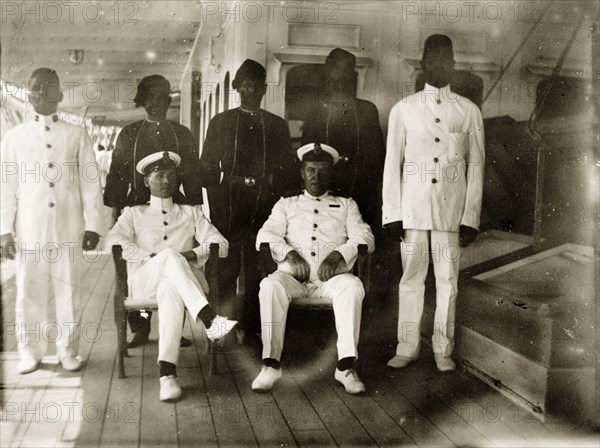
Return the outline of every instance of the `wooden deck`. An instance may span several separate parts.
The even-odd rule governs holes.
[[[388,370],[384,365],[394,351],[396,311],[395,300],[379,303],[365,302],[363,318],[359,371],[369,391],[363,396],[349,396],[333,379],[336,358],[334,330],[328,331],[325,340],[315,340],[315,329],[310,315],[290,315],[283,361],[284,376],[271,394],[254,394],[249,387],[260,368],[258,347],[237,345],[233,337],[224,342],[219,360],[220,375],[208,376],[209,363],[201,330],[190,322],[186,323],[184,333],[195,345],[181,350],[178,375],[185,396],[174,405],[158,401],[157,342],[156,318],[149,345],[131,350],[126,362],[127,379],[117,379],[115,356],[116,343],[112,309],[113,271],[108,255],[88,265],[83,287],[84,297],[80,355],[85,361],[85,368],[79,373],[65,373],[53,355],[45,356],[42,368],[28,376],[14,373],[17,361],[16,342],[13,333],[15,287],[12,263],[3,263],[3,393],[0,435],[0,447],[157,446],[368,446],[547,447],[600,446],[598,433],[558,420],[543,423],[461,369],[445,375],[437,371],[428,349],[424,345],[421,359],[401,371]]]

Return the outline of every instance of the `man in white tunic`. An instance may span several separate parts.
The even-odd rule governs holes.
[[[366,388],[359,378],[354,367],[359,339],[362,304],[365,293],[361,280],[350,272],[357,258],[359,244],[367,244],[369,252],[374,252],[374,238],[370,228],[363,220],[354,199],[332,195],[328,190],[333,165],[339,160],[339,153],[330,146],[311,143],[298,148],[298,156],[302,162],[301,174],[306,189],[299,194],[281,198],[275,205],[269,217],[257,235],[257,249],[263,241],[270,243],[271,252],[279,268],[261,282],[259,296],[262,328],[263,364],[261,371],[252,384],[253,391],[269,391],[281,376],[280,359],[283,347],[286,319],[290,302],[300,300],[310,303],[330,303],[333,307],[338,337],[337,343],[338,363],[335,373],[335,379],[344,385],[346,392],[353,394],[364,392]]]
[[[430,246],[436,282],[436,308],[432,343],[435,360],[439,370],[446,371],[456,368],[451,356],[454,344],[454,327],[460,252],[459,247],[466,247],[475,239],[478,230],[483,187],[484,153],[483,125],[480,111],[471,101],[451,91],[449,84],[454,66],[452,43],[446,35],[431,35],[425,42],[422,64],[426,82],[424,90],[403,99],[394,106],[390,114],[383,184],[383,225],[390,235],[401,243],[403,273],[399,287],[398,343],[395,356],[387,365],[398,369],[418,358],[420,346],[420,330]]]
[[[1,244],[3,256],[16,260],[16,331],[20,361],[16,369],[23,374],[36,370],[46,352],[51,327],[55,327],[57,354],[64,370],[75,371],[81,369],[81,362],[76,358],[79,340],[80,300],[80,277],[82,265],[82,250],[92,250],[97,246],[102,227],[101,211],[103,206],[99,172],[90,140],[84,128],[59,120],[56,114],[58,104],[63,98],[59,78],[55,71],[47,68],[40,68],[33,72],[29,81],[29,100],[36,113],[32,118],[7,132],[2,143]],[[47,308],[52,296],[56,306],[56,322],[47,322]]]
[[[123,249],[123,255],[130,265],[128,279],[131,296],[140,299],[156,299],[158,304],[159,326],[159,340],[160,400],[174,400],[182,394],[176,379],[176,371],[184,314],[186,309],[195,320],[201,320],[205,327],[208,338],[214,340],[222,339],[238,323],[217,315],[208,303],[205,292],[207,285],[202,269],[209,256],[210,243],[219,243],[219,257],[227,257],[229,245],[227,241],[203,214],[200,206],[175,204],[172,199],[178,187],[176,168],[181,162],[180,156],[174,152],[165,151],[152,154],[140,160],[136,168],[144,177],[144,185],[150,189],[150,204],[125,207],[117,222],[110,232],[107,239],[109,245],[120,244]]]

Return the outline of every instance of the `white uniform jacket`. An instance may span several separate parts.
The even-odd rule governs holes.
[[[284,260],[288,252],[295,250],[310,264],[310,282],[318,281],[318,268],[327,255],[336,249],[341,253],[346,263],[346,267],[337,273],[347,272],[351,270],[357,258],[359,244],[367,244],[370,253],[374,251],[374,238],[370,228],[363,220],[357,205],[353,199],[335,196],[328,193],[316,198],[305,191],[298,195],[281,198],[275,205],[269,217],[257,235],[257,250],[262,242],[269,242],[274,260],[279,264],[278,269],[291,273],[291,268]]]
[[[404,228],[456,232],[462,224],[478,230],[480,216],[484,176],[484,140],[482,116],[476,105],[469,100],[451,91],[449,86],[438,89],[426,84],[424,90],[404,98],[393,107],[390,113],[383,183],[383,225],[402,220]]]
[[[151,253],[157,254],[165,248],[171,248],[179,252],[194,250],[197,256],[197,261],[189,264],[196,268],[201,268],[209,257],[209,247],[211,243],[219,243],[219,257],[227,257],[229,246],[228,242],[206,217],[199,206],[173,204],[171,199],[162,199],[151,196],[150,204],[130,207],[125,207],[117,222],[108,234],[107,241],[110,246],[118,244],[123,247],[123,258],[128,260],[131,277],[144,262],[148,260]],[[194,248],[196,240],[200,244]]]
[[[103,234],[102,216],[103,204],[99,172],[91,142],[85,129],[60,120],[56,117],[36,115],[36,119],[28,120],[8,131],[4,137],[1,150],[2,172],[0,234],[14,233],[18,244],[22,247],[33,249],[38,245],[69,243],[76,247],[81,245],[84,230]]]

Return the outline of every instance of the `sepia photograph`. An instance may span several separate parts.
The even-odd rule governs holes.
[[[600,448],[600,214],[599,51],[600,2],[596,0],[307,0],[290,1],[120,0],[0,0],[0,447],[513,447]]]

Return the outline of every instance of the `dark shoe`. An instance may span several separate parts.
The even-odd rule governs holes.
[[[182,336],[180,342],[180,348],[184,348],[188,347],[192,345],[192,342],[188,339]]]
[[[141,332],[136,332],[138,333],[134,333],[133,339],[127,344],[127,348],[134,348],[143,345],[148,342],[149,337],[149,333]]]

